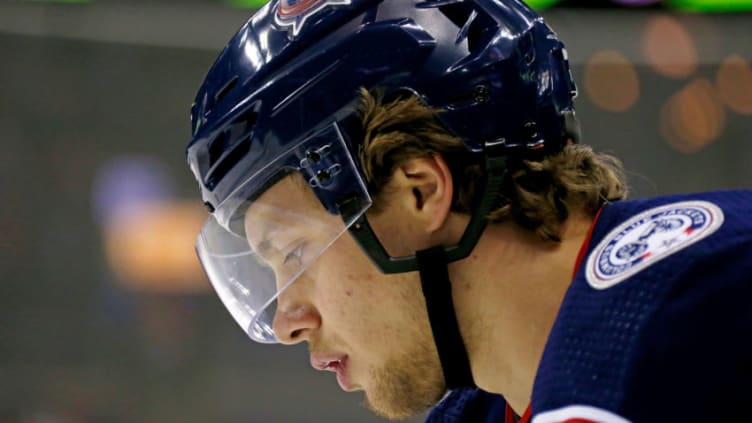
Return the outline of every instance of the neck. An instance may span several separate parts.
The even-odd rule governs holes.
[[[535,375],[545,344],[571,278],[578,253],[588,233],[593,218],[571,215],[563,229],[562,241],[558,243],[540,241],[530,232],[509,223],[488,226],[470,257],[450,265],[450,276],[453,283],[453,296],[458,320],[470,359],[473,376],[478,387],[486,391],[502,394],[513,409],[520,415],[530,402]]]

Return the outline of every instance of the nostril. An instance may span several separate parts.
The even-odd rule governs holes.
[[[295,340],[301,336],[303,330],[301,329],[295,329],[297,330],[293,330],[289,337],[293,340]]]
[[[306,340],[309,332],[318,328],[321,324],[320,317],[316,309],[308,305],[292,306],[286,306],[278,307],[275,313],[273,324],[273,328],[278,340],[284,344],[291,344],[300,342]]]

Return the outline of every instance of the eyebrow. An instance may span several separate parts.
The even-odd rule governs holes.
[[[266,258],[274,247],[271,241],[278,233],[283,232],[283,229],[297,229],[300,224],[301,215],[298,211],[280,210],[270,210],[266,207],[261,207],[257,213],[256,219],[252,219],[252,222],[259,222],[251,228],[253,233],[260,233],[260,239],[256,245],[252,243],[247,231],[246,236],[251,249],[261,258]]]
[[[250,244],[251,248],[259,257],[263,258],[267,257],[272,249],[271,239],[274,233],[278,232],[281,227],[277,222],[266,221],[261,232],[261,239],[255,247],[248,238],[248,243]]]
[[[259,243],[256,250],[256,254],[262,258],[266,257],[268,254],[271,248],[271,242],[265,236]]]

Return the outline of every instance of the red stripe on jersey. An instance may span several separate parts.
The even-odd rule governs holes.
[[[573,270],[572,279],[577,275],[578,270],[581,265],[590,243],[595,226],[602,211],[604,207],[601,207],[598,211],[594,218],[588,233],[581,247],[577,257],[575,265]]]
[[[531,416],[531,405],[529,405],[523,415],[517,421],[516,415],[513,409],[506,403],[505,414],[505,423],[529,423]]]
[[[516,421],[516,417],[515,413],[509,405],[508,402],[505,406],[505,417],[504,422],[507,423],[517,423]]]
[[[529,423],[529,422],[531,418],[531,405],[528,405],[527,409],[526,410],[518,423]]]

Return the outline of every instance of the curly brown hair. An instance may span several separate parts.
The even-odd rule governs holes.
[[[572,211],[580,211],[593,216],[604,203],[625,198],[628,190],[621,162],[611,155],[595,152],[587,145],[569,144],[560,153],[537,160],[512,159],[508,161],[507,177],[500,194],[503,200],[500,207],[490,213],[489,221],[494,223],[512,220],[519,225],[535,232],[541,240],[559,241],[562,226]],[[469,214],[477,201],[478,191],[482,182],[482,167],[477,158],[466,149],[462,139],[451,134],[438,121],[437,116],[441,111],[428,107],[415,95],[388,101],[378,92],[373,93],[361,88],[362,99],[359,108],[364,136],[359,152],[359,158],[366,176],[369,190],[374,199],[374,210],[377,214],[383,206],[384,191],[395,169],[410,159],[440,154],[446,161],[452,174],[455,194],[451,210]]]

